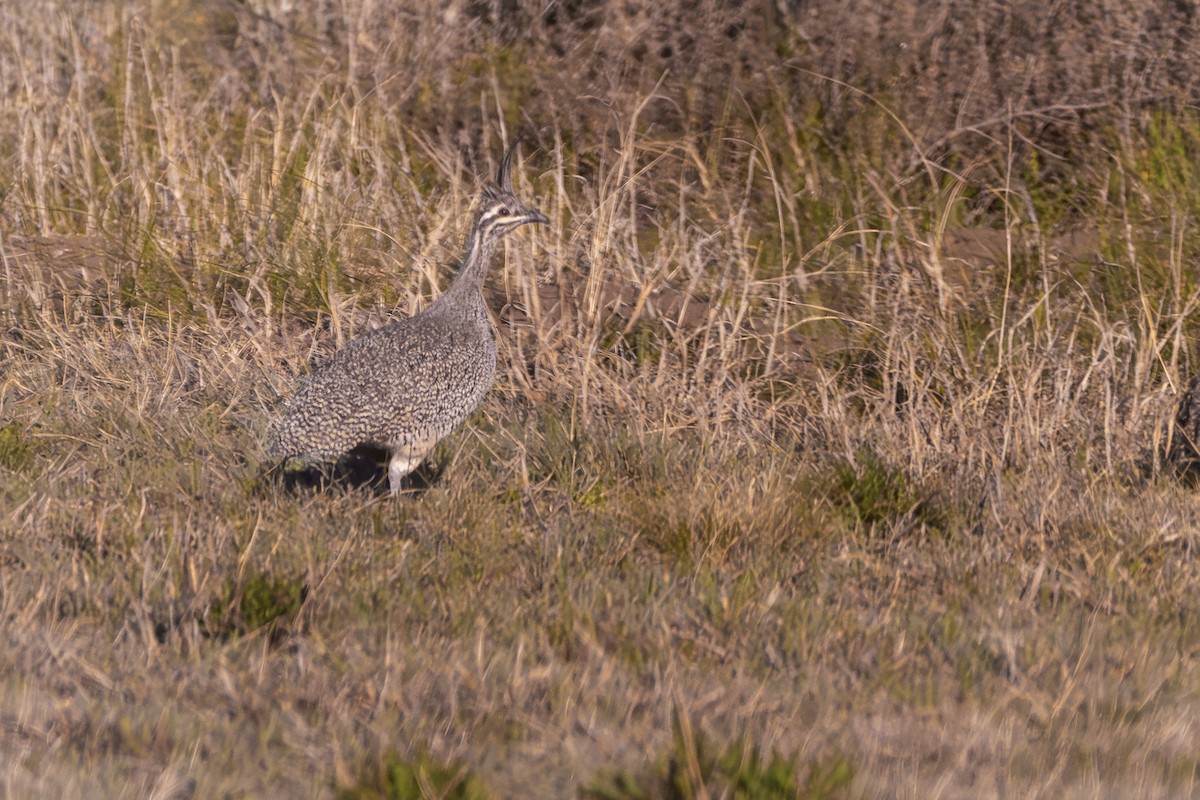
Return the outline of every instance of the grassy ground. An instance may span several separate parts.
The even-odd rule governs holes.
[[[0,629],[0,792],[9,797],[688,798],[1182,797],[1200,792],[1199,499],[1164,463],[1175,403],[1194,368],[1200,283],[1196,268],[1200,134],[1191,61],[1200,33],[1186,12],[1114,4],[902,3],[682,4],[388,3],[354,0],[272,6],[201,0],[71,3],[39,13],[0,1]],[[264,424],[296,373],[388,314],[418,311],[448,283],[479,185],[510,140],[524,141],[516,184],[553,222],[511,238],[489,281],[502,373],[481,412],[439,448],[422,489],[399,499],[346,481],[319,490],[285,486],[260,450]]]

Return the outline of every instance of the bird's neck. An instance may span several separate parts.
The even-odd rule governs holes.
[[[447,292],[470,297],[481,296],[485,278],[496,247],[496,243],[494,237],[483,235],[477,223],[473,228],[467,244],[467,248],[462,260],[461,268]]]

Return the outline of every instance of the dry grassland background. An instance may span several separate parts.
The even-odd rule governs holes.
[[[1199,791],[1200,499],[1165,463],[1175,405],[1197,363],[1200,22],[1190,3],[1062,2],[532,2],[138,0],[28,3],[0,0],[0,793],[7,797],[774,798],[1186,797]],[[522,141],[516,185],[552,222],[510,237],[487,282],[502,371],[484,407],[437,451],[421,489],[395,500],[346,478],[316,489],[284,482],[260,449],[263,427],[295,375],[358,332],[426,306],[451,279],[478,191],[507,143]]]

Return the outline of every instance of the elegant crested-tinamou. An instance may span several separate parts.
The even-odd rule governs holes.
[[[459,425],[479,406],[492,384],[497,369],[494,333],[483,295],[484,279],[498,242],[504,235],[528,223],[547,223],[547,217],[515,196],[511,181],[513,147],[503,157],[496,182],[483,188],[460,270],[447,290],[422,312],[410,318],[399,320],[357,337],[302,377],[267,432],[266,449],[270,456],[295,466],[334,462],[357,447],[376,448],[388,452],[388,479],[392,494],[399,491],[402,479],[422,462],[438,442]]]

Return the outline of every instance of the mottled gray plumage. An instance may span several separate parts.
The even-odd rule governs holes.
[[[506,233],[524,224],[546,222],[544,215],[521,202],[511,191],[512,148],[504,156],[496,184],[484,188],[460,270],[449,289],[419,315],[392,323],[354,339],[298,382],[294,395],[268,430],[266,450],[273,458],[297,460],[307,464],[333,461],[357,447],[369,446],[387,450],[390,455],[388,473],[391,492],[398,491],[401,479],[424,459],[435,445],[476,409],[493,383],[496,365],[494,334],[482,294],[484,279],[498,240]]]

